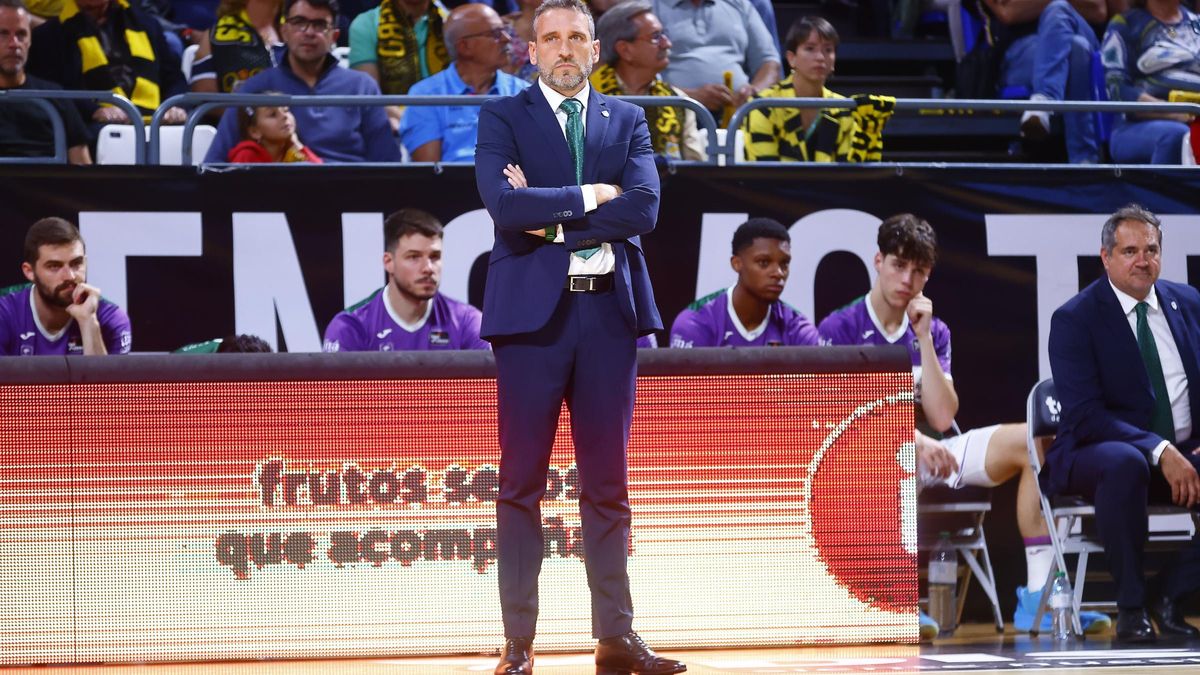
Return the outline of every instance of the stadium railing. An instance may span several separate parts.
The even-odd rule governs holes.
[[[80,91],[21,89],[0,90],[0,105],[18,102],[31,102],[46,112],[51,122],[54,138],[54,155],[43,157],[0,157],[0,163],[19,164],[67,163],[68,158],[64,123],[58,111],[49,101],[54,100],[92,100],[113,105],[122,109],[135,129],[137,138],[141,139],[145,137],[145,124],[139,111],[128,99],[110,91]],[[146,143],[139,143],[135,145],[136,163],[145,164]]]
[[[171,97],[164,101],[151,117],[148,143],[137,143],[135,156],[138,164],[159,164],[162,118],[170,107],[179,106],[190,110],[183,135],[182,164],[191,163],[193,132],[211,110],[233,106],[285,105],[290,106],[442,106],[481,105],[495,96],[295,96],[271,94],[203,94],[189,93]],[[1002,112],[1047,111],[1051,112],[1184,113],[1200,116],[1200,104],[1097,101],[1054,101],[967,99],[902,99],[896,99],[896,111],[925,111],[932,110]],[[144,124],[135,107],[125,98],[106,91],[0,90],[0,103],[29,100],[49,112],[55,136],[55,155],[48,157],[26,158],[0,158],[0,163],[66,163],[65,135],[62,121],[49,99],[98,100],[116,105],[126,111],[140,138],[145,137]],[[641,106],[683,106],[696,114],[697,124],[708,137],[708,160],[701,162],[671,161],[672,164],[718,164],[718,157],[723,156],[727,165],[738,163],[733,135],[728,135],[724,142],[718,141],[717,124],[711,113],[695,100],[679,97],[628,96],[619,98]],[[800,98],[765,98],[750,101],[736,109],[730,119],[729,128],[738,129],[752,110],[779,107],[828,109],[856,107],[854,99]],[[417,165],[466,164],[468,163],[413,163]],[[771,165],[777,162],[755,162],[760,165]]]
[[[479,105],[501,96],[416,96],[408,95],[378,96],[296,96],[276,94],[200,94],[190,93],[172,97],[163,102],[151,120],[148,155],[149,164],[157,164],[160,156],[160,131],[163,116],[169,107],[178,106],[189,110],[189,116],[184,128],[181,163],[191,163],[192,137],[196,126],[214,109],[236,106],[445,106]],[[696,113],[698,126],[706,130],[710,149],[719,147],[716,122],[710,112],[694,100],[682,97],[635,96],[619,98],[641,106],[678,106],[687,108]],[[715,164],[716,160],[712,158],[706,163]],[[429,164],[452,164],[449,161]],[[453,164],[470,164],[469,162],[458,162]]]

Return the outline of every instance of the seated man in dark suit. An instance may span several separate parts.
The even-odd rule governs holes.
[[[1159,575],[1146,584],[1143,573],[1143,548],[1148,528],[1147,503],[1172,503],[1192,509],[1200,502],[1199,437],[1193,437],[1193,420],[1200,419],[1197,399],[1189,396],[1189,381],[1200,379],[1200,292],[1190,286],[1159,279],[1162,235],[1158,217],[1133,203],[1117,211],[1103,226],[1101,257],[1107,273],[1054,312],[1049,340],[1050,362],[1062,408],[1060,432],[1048,452],[1040,479],[1047,494],[1079,494],[1095,504],[1097,525],[1118,589],[1117,639],[1144,643],[1157,639],[1146,610],[1165,636],[1200,638],[1200,631],[1186,622],[1179,601],[1200,586],[1200,540],[1193,539]]]

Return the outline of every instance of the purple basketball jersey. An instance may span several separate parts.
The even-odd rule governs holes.
[[[699,299],[679,313],[672,326],[670,338],[670,348],[710,347],[809,346],[818,344],[818,333],[812,323],[802,314],[782,301],[772,302],[765,321],[752,331],[746,330],[732,309],[732,288],[719,291]]]
[[[45,355],[83,355],[83,344],[79,325],[73,319],[56,335],[50,335],[40,323],[33,306],[33,286],[30,284],[0,296],[0,354],[16,356]],[[110,356],[130,353],[132,343],[130,319],[120,307],[103,299],[99,301],[97,316],[100,324],[103,341]]]
[[[387,306],[385,286],[365,300],[336,315],[325,331],[323,347],[324,352],[353,351],[463,350],[468,349],[487,349],[491,346],[479,337],[481,312],[471,305],[451,299],[437,292],[429,304],[426,316],[415,325],[407,326]]]

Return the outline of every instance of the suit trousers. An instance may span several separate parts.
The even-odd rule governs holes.
[[[548,324],[536,332],[492,339],[498,374],[499,435],[501,456],[497,509],[497,549],[500,596],[506,638],[535,636],[538,607],[538,577],[545,552],[540,505],[546,490],[548,466],[563,401],[568,405],[580,486],[579,504],[584,548],[584,562],[591,599],[593,638],[614,637],[632,631],[632,605],[626,568],[630,530],[626,451],[633,408],[636,379],[636,333],[623,317],[616,294],[612,290],[598,294],[563,292]]]
[[[1117,604],[1120,609],[1135,609],[1145,607],[1148,600],[1143,570],[1144,548],[1148,533],[1147,504],[1171,504],[1171,490],[1159,467],[1152,467],[1146,457],[1132,445],[1118,441],[1108,441],[1077,448],[1078,456],[1071,469],[1069,491],[1093,502],[1096,510],[1096,523],[1118,590]],[[1194,537],[1164,567],[1155,582],[1156,591],[1177,600],[1200,587],[1200,537]],[[1193,442],[1179,446],[1185,457],[1200,471],[1200,458],[1189,454],[1197,445]]]

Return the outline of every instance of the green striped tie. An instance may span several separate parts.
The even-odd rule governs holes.
[[[582,103],[574,98],[565,98],[558,108],[567,114],[566,131],[566,139],[572,156],[575,172],[576,184],[582,186],[584,162],[584,132],[581,113],[582,109]],[[586,260],[599,251],[599,247],[593,247],[574,251],[574,255]]]
[[[1155,398],[1154,407],[1149,430],[1171,443],[1175,442],[1175,432],[1170,400],[1157,347],[1147,319],[1148,303],[1140,302],[1135,307],[1137,318],[1137,339],[1141,356],[1147,371]]]

